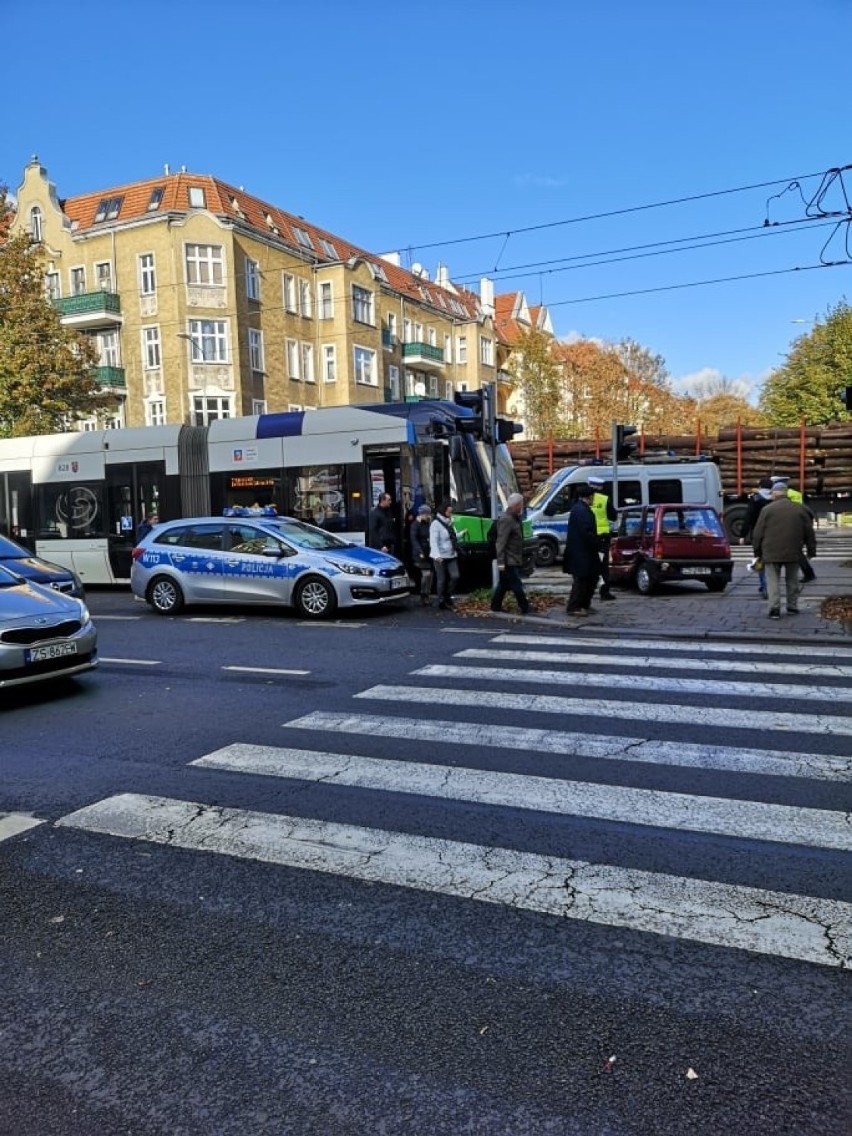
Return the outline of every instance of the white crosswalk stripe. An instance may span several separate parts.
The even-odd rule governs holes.
[[[551,635],[499,634],[484,645],[456,652],[460,663],[423,665],[411,673],[416,683],[378,684],[356,693],[357,711],[314,710],[281,724],[291,734],[352,739],[394,739],[398,752],[382,758],[334,750],[234,743],[190,761],[197,774],[269,778],[325,788],[340,803],[342,792],[394,795],[396,802],[437,801],[553,817],[570,826],[575,819],[624,825],[641,832],[744,842],[755,850],[803,848],[839,856],[850,849],[850,814],[834,809],[757,799],[753,782],[746,800],[699,789],[687,792],[598,782],[576,768],[582,758],[618,763],[618,775],[629,781],[632,767],[684,768],[727,775],[772,777],[789,799],[799,785],[834,783],[839,794],[850,779],[852,716],[844,714],[852,672],[852,649],[821,650],[816,665],[802,664],[800,649],[780,650],[774,645],[607,640]],[[777,890],[547,855],[461,839],[450,839],[129,792],[84,807],[56,822],[62,828],[158,843],[204,854],[220,854],[456,897],[831,966],[852,966],[852,903],[791,893],[779,878]],[[534,687],[582,684],[594,691],[594,723],[619,723],[631,736],[586,733],[590,697],[540,693]],[[578,718],[576,729],[552,729],[523,721],[541,715]],[[689,727],[714,740],[705,743],[657,737],[664,729]],[[409,711],[425,702],[434,710],[467,707],[477,714],[438,718]],[[789,711],[788,702],[833,701],[838,713]],[[797,746],[821,750],[834,737],[834,754],[769,747],[780,734]],[[717,730],[739,731],[738,741],[720,745]],[[376,713],[360,709],[366,701],[377,704]],[[465,746],[472,762],[458,762]],[[477,721],[484,710],[495,721]]]

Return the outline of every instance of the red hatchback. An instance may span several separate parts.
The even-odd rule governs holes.
[[[676,503],[629,507],[620,511],[618,529],[611,542],[610,557],[610,578],[613,583],[634,584],[642,594],[651,594],[659,584],[694,580],[704,583],[711,592],[722,592],[731,579],[733,566],[730,547],[720,516],[712,506]]]

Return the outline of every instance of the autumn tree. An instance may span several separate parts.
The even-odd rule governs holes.
[[[4,187],[0,186],[0,436],[17,436],[55,432],[65,428],[76,418],[90,415],[102,406],[105,397],[100,393],[92,372],[97,356],[93,343],[60,323],[59,313],[45,295],[43,253],[25,231],[10,236],[10,212]]]
[[[509,357],[508,370],[512,376],[514,391],[519,395],[522,404],[526,436],[542,438],[561,436],[562,422],[562,394],[560,369],[553,353],[553,337],[537,328],[522,329]]]
[[[817,319],[812,329],[795,340],[782,366],[773,371],[764,384],[759,404],[768,421],[779,426],[796,426],[804,418],[808,425],[819,425],[838,420],[849,420],[852,416],[840,400],[839,394],[852,380],[852,307],[844,300],[829,310],[825,317]]]

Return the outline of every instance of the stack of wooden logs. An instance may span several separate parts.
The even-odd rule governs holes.
[[[738,446],[741,489],[746,493],[752,492],[762,476],[786,476],[794,487],[800,488],[801,428],[743,427],[727,427],[716,436],[674,435],[645,435],[643,441],[644,460],[694,457],[698,451],[718,462],[725,493],[738,492]],[[852,492],[852,423],[804,428],[805,480],[803,490],[807,496]],[[593,461],[598,456],[605,465],[610,461],[611,441],[571,440],[512,442],[511,452],[521,491],[527,496],[554,471],[570,465]]]

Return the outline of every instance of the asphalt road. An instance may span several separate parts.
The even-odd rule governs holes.
[[[118,591],[90,595],[103,661],[98,671],[64,687],[0,695],[0,1132],[5,1136],[293,1136],[621,1134],[835,1134],[844,1131],[850,893],[848,827],[852,648],[828,648],[802,666],[801,652],[750,644],[567,644],[557,629],[401,607],[311,626],[288,614],[206,611],[163,620]]]

